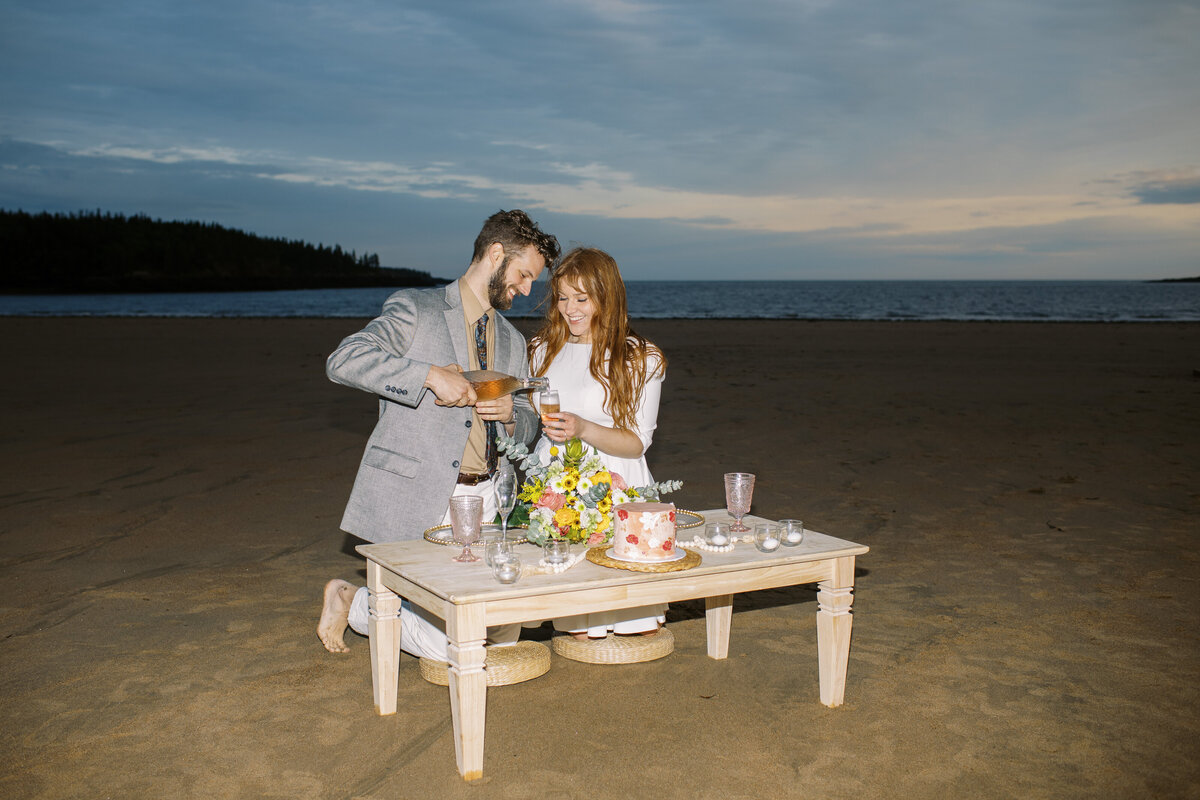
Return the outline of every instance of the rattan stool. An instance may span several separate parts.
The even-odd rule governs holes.
[[[655,636],[609,634],[605,639],[591,639],[579,641],[568,635],[552,638],[552,646],[555,653],[565,658],[586,663],[607,664],[624,664],[651,661],[667,656],[674,651],[674,638],[669,629],[663,626]]]
[[[551,663],[550,650],[542,643],[531,641],[521,641],[513,645],[487,647],[484,669],[487,687],[510,685],[539,677],[549,670]],[[421,676],[430,683],[442,686],[449,686],[449,665],[445,662],[424,658],[420,658]]]

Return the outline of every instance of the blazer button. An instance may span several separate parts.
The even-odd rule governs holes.
[[[460,462],[456,460],[452,462],[452,467],[456,468],[456,470],[459,466]]]
[[[408,394],[407,390],[401,389],[400,392],[401,395],[406,395]]]
[[[465,423],[465,427],[469,428],[472,427],[472,421],[468,419]]]

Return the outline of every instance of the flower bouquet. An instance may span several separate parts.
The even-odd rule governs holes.
[[[550,462],[543,465],[539,456],[510,437],[498,436],[498,450],[519,466],[525,475],[510,522],[511,526],[524,526],[528,529],[527,539],[540,546],[552,538],[596,547],[609,541],[613,532],[612,510],[615,505],[637,501],[658,501],[660,495],[680,489],[682,482],[666,481],[640,487],[628,487],[620,475],[605,468],[598,454],[576,437],[550,448]]]

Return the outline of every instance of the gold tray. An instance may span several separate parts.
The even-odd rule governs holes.
[[[461,543],[454,541],[451,524],[436,526],[424,531],[423,538],[427,541],[440,545],[452,545],[461,546]],[[518,544],[527,542],[528,529],[524,527],[510,527],[508,529],[508,538],[511,543]],[[483,540],[489,534],[500,534],[501,526],[497,523],[486,523],[481,526],[481,537],[479,541],[472,544],[472,546],[482,545]]]
[[[656,573],[662,573],[686,570],[697,566],[702,562],[699,553],[685,548],[680,548],[687,554],[684,558],[674,561],[658,563],[646,563],[622,561],[609,557],[606,553],[608,545],[589,548],[586,555],[587,560],[602,566],[639,572]]]
[[[697,527],[704,524],[705,518],[697,512],[676,508],[676,529],[688,529]]]

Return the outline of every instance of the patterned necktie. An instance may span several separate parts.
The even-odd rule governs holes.
[[[495,422],[489,421],[485,423],[485,459],[489,475],[495,471],[497,460],[497,447],[496,443],[497,429]],[[488,369],[488,355],[486,335],[488,319],[486,313],[477,322],[475,328],[475,342],[477,350],[480,369]]]

